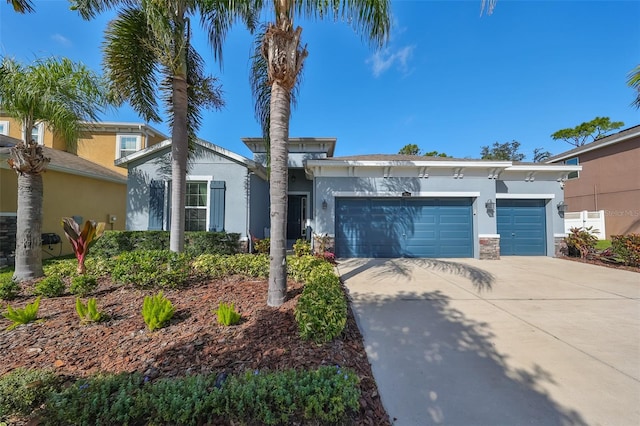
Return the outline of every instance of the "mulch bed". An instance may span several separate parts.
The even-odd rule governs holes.
[[[320,345],[300,339],[294,316],[294,308],[303,288],[300,283],[288,282],[288,299],[279,309],[266,306],[267,280],[232,277],[222,280],[205,281],[184,289],[163,291],[173,303],[176,313],[168,326],[154,332],[148,332],[140,313],[144,296],[154,292],[114,286],[110,280],[103,280],[95,295],[99,308],[109,315],[109,321],[81,326],[75,310],[75,297],[42,298],[39,315],[43,321],[20,326],[10,331],[4,330],[11,323],[3,318],[0,322],[0,376],[18,367],[54,369],[60,375],[81,377],[99,373],[140,372],[152,379],[202,373],[240,373],[250,370],[271,371],[291,368],[310,369],[325,365],[339,365],[353,369],[359,377],[362,394],[359,411],[352,421],[357,425],[390,425],[388,416],[381,402],[355,319],[350,309],[346,328],[342,336],[327,344]],[[234,303],[243,320],[239,325],[228,327],[218,325],[214,311],[220,302]],[[12,307],[21,307],[33,301],[34,297],[24,297],[11,302]]]
[[[619,263],[607,262],[597,258],[591,258],[583,259],[579,257],[561,256],[562,259],[584,263],[592,264],[597,266],[601,266],[609,268],[624,270],[640,273],[640,267],[629,266]]]

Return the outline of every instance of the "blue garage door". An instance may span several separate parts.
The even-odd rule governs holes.
[[[546,255],[546,233],[545,200],[524,200],[516,199],[502,200],[498,199],[497,204],[497,230],[500,235],[500,255],[524,255],[528,256],[541,255]]]
[[[345,258],[358,257],[386,258],[405,257],[473,257],[472,200],[468,198],[336,198],[336,256]]]

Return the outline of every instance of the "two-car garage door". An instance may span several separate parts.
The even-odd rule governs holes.
[[[406,257],[473,257],[473,233],[472,198],[369,198],[359,197],[357,198],[336,198],[336,257],[362,257],[383,258]]]

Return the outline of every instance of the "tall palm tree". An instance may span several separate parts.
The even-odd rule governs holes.
[[[632,104],[634,106],[638,109],[640,109],[640,65],[637,65],[629,74],[627,83],[629,87],[635,89],[636,93],[636,97]]]
[[[186,175],[189,142],[194,140],[201,121],[201,109],[222,106],[221,92],[215,78],[204,74],[204,61],[191,44],[191,17],[199,17],[202,29],[206,32],[215,58],[221,60],[223,40],[235,19],[240,18],[253,30],[256,7],[248,0],[72,0],[73,8],[77,9],[83,18],[88,19],[103,11],[114,9],[118,11],[117,18],[108,25],[104,47],[104,62],[105,72],[114,93],[122,100],[129,101],[133,108],[147,121],[161,121],[156,94],[161,93],[170,122],[172,133],[171,167],[172,175],[170,249],[177,252],[183,251],[184,243]]]
[[[43,185],[42,173],[46,170],[49,159],[45,157],[41,146],[31,139],[31,129],[40,121],[45,122],[51,130],[63,136],[69,145],[73,145],[77,140],[81,121],[97,121],[98,115],[108,104],[105,87],[100,78],[82,64],[77,64],[67,59],[57,59],[53,58],[37,61],[30,65],[24,66],[12,59],[4,57],[0,65],[0,109],[21,122],[23,129],[23,140],[12,149],[9,164],[18,175],[17,226],[14,280],[20,281],[35,278],[43,275],[42,264],[41,235]]]
[[[267,25],[261,48],[262,56],[266,64],[266,83],[269,88],[267,99],[269,112],[256,114],[268,120],[269,124],[263,123],[263,129],[269,132],[265,137],[269,142],[270,180],[270,226],[271,232],[269,285],[267,302],[269,306],[279,306],[284,302],[286,294],[286,236],[288,176],[288,147],[291,94],[296,85],[304,60],[308,53],[305,47],[301,46],[302,27],[294,28],[294,17],[344,19],[361,32],[368,41],[377,46],[383,46],[389,35],[391,21],[390,12],[390,0],[273,0],[272,6],[275,13],[274,21]],[[252,81],[255,98],[266,107],[264,88]]]

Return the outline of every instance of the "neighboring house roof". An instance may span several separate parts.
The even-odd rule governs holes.
[[[210,142],[201,139],[197,139],[196,144],[217,154],[230,160],[243,165],[263,178],[266,179],[266,171],[263,166],[247,158],[223,148]],[[153,154],[165,149],[171,147],[171,140],[168,139],[159,143],[116,160],[115,165],[120,167],[127,168],[128,163],[140,160],[150,156]]]
[[[55,171],[102,180],[125,184],[128,180],[120,174],[107,168],[72,154],[62,151],[46,147],[42,147],[45,157],[51,158],[47,170]],[[8,158],[10,154],[10,150],[19,140],[2,135],[0,135],[0,158]],[[8,167],[4,161],[0,165],[2,168]]]
[[[622,142],[635,137],[640,137],[640,125],[637,125],[608,136],[596,140],[592,142],[551,157],[544,162],[549,163],[553,163],[573,157],[583,153],[595,150],[614,144]]]
[[[158,136],[164,139],[168,139],[168,137],[161,132],[146,123],[126,122],[83,122],[83,129],[87,131],[104,132],[114,132],[118,133],[133,132],[140,132]]]

